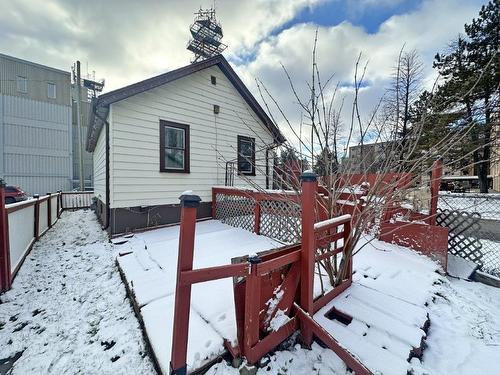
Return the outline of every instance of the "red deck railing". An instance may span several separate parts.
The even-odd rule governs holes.
[[[321,338],[350,368],[355,369],[358,375],[371,374],[357,359],[324,330],[319,329],[313,318],[313,314],[348,287],[352,280],[352,260],[348,259],[348,272],[345,279],[329,292],[315,300],[313,295],[314,273],[314,265],[318,258],[315,251],[318,247],[333,243],[333,249],[329,250],[328,256],[342,253],[346,255],[345,248],[349,240],[351,216],[347,215],[315,224],[318,211],[317,199],[317,183],[315,174],[303,174],[302,179],[302,197],[284,197],[276,201],[294,202],[300,205],[300,242],[292,245],[259,255],[233,260],[234,264],[193,270],[194,244],[196,221],[196,210],[200,201],[199,197],[192,195],[181,196],[181,220],[178,255],[177,283],[176,287],[171,360],[171,375],[186,374],[187,341],[189,328],[189,313],[191,297],[191,284],[230,277],[235,277],[234,288],[235,310],[237,326],[237,347],[225,343],[229,352],[235,356],[244,355],[249,363],[256,363],[259,359],[300,328],[302,340],[305,345],[311,345],[314,335]],[[250,198],[254,201],[236,201],[239,211],[231,214],[246,224],[251,222],[255,231],[255,224],[263,213],[258,211],[254,202],[269,201],[269,194],[223,188],[214,188],[214,194],[225,194],[235,197]],[[289,320],[275,330],[269,329],[272,320],[279,311],[285,312]],[[277,290],[284,292],[277,304],[266,305],[267,301],[275,296]],[[251,214],[255,218],[253,222],[247,220]]]

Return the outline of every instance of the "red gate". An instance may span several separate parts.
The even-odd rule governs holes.
[[[301,203],[302,243],[280,249],[258,256],[244,258],[242,263],[192,270],[193,265],[196,211],[200,201],[200,197],[193,195],[182,195],[181,200],[181,223],[180,232],[171,360],[171,375],[187,374],[186,358],[189,323],[189,314],[192,284],[229,277],[237,278],[234,288],[238,346],[233,348],[226,342],[227,348],[233,356],[244,355],[249,363],[255,363],[293,333],[300,329],[302,343],[306,346],[311,346],[314,335],[333,350],[356,374],[372,374],[358,360],[313,320],[313,314],[346,289],[352,283],[352,258],[346,258],[350,233],[350,215],[344,215],[340,217],[315,223],[316,213],[320,211],[317,205],[317,180],[315,173],[305,173],[301,176],[302,186]],[[337,286],[315,300],[313,292],[315,262],[341,253],[348,264],[347,273]],[[278,313],[287,315],[284,322],[277,327],[271,327],[273,320]],[[328,251],[316,256],[317,247],[333,244]],[[276,303],[269,303],[274,297]]]

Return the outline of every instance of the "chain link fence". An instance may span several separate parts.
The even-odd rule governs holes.
[[[439,208],[437,222],[441,225],[449,228],[450,232],[449,241],[449,250],[452,254],[457,255],[474,262],[480,266],[481,270],[494,276],[500,277],[500,194],[451,193],[440,193],[438,204]]]

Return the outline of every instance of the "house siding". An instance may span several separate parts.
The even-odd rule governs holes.
[[[256,176],[247,177],[263,188],[266,184],[265,167],[265,148],[274,142],[271,134],[219,68],[214,66],[140,94],[125,99],[110,106],[111,179],[110,183],[111,195],[110,203],[112,208],[177,204],[181,193],[186,190],[193,190],[206,202],[211,200],[211,188],[216,185],[224,185],[226,161],[235,161],[237,157],[237,135],[255,138],[256,158]],[[159,172],[159,119],[190,125],[190,173],[167,173]],[[234,186],[248,186],[247,182],[235,175]],[[213,105],[220,105],[220,113],[216,115],[213,111]],[[217,77],[217,85],[211,85],[211,75]]]
[[[106,194],[106,142],[105,140],[106,136],[105,131],[102,131],[98,139],[93,155],[94,184],[94,194],[101,202],[105,203],[107,195]]]

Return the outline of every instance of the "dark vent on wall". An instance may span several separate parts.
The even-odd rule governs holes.
[[[216,85],[216,77],[215,76],[211,76],[211,83],[214,85]]]
[[[213,108],[214,114],[219,114],[220,110],[220,109],[219,105],[214,105]]]

